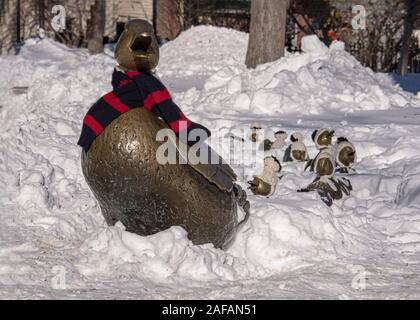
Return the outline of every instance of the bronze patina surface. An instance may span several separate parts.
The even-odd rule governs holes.
[[[334,174],[335,168],[334,164],[331,161],[331,159],[325,158],[320,158],[315,169],[316,174],[319,176],[331,176]]]
[[[145,72],[150,72],[155,69],[159,61],[159,48],[157,40],[154,34],[153,26],[147,21],[139,19],[135,19],[129,21],[126,25],[124,30],[118,41],[115,52],[115,57],[120,67],[126,70]]]
[[[307,160],[307,155],[306,151],[300,150],[293,150],[292,152],[294,159],[296,159],[298,161],[303,161]]]
[[[330,146],[332,142],[332,138],[334,134],[334,131],[325,131],[321,133],[317,139],[316,143],[317,142],[320,146]]]
[[[328,196],[331,200],[331,205],[333,200],[338,200],[342,199],[344,195],[349,196],[352,189],[350,181],[346,179],[337,179],[331,178],[327,180],[330,182],[323,181],[319,178],[317,178],[306,188],[298,191],[301,192],[305,192],[316,191],[323,197]]]
[[[127,230],[144,236],[153,234],[173,226],[182,226],[187,230],[189,239],[195,244],[213,243],[216,247],[225,248],[232,242],[238,226],[237,204],[249,209],[249,204],[242,189],[234,184],[235,174],[227,164],[192,165],[184,164],[158,164],[156,157],[157,150],[162,143],[156,141],[157,132],[161,129],[168,128],[166,124],[150,112],[142,108],[136,108],[122,115],[115,120],[96,138],[88,152],[82,152],[82,169],[86,180],[97,199],[108,224],[112,225],[119,221],[123,223]]]
[[[347,167],[349,167],[355,162],[356,154],[354,149],[348,146],[346,146],[340,151],[338,156],[341,163]]]
[[[250,182],[251,186],[250,188],[252,192],[256,195],[267,196],[269,196],[271,192],[271,185],[265,182],[259,178],[258,177],[254,177],[252,181]]]

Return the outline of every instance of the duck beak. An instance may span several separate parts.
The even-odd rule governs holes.
[[[152,43],[152,35],[146,32],[144,33],[143,33],[136,38],[134,39],[133,43],[130,48],[133,52],[139,51],[142,52],[147,52]]]

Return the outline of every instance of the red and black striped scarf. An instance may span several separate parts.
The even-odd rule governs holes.
[[[93,142],[103,131],[110,123],[122,114],[135,108],[144,107],[165,121],[172,130],[179,136],[181,131],[187,130],[187,134],[181,136],[188,136],[189,131],[196,129],[203,129],[209,138],[211,132],[202,125],[190,121],[173,101],[167,89],[157,78],[150,74],[135,72],[123,72],[115,69],[113,73],[112,80],[113,91],[109,92],[100,99],[92,106],[84,117],[81,135],[78,144],[87,152]],[[191,145],[196,142],[184,141]]]

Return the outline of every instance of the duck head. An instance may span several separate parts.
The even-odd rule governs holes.
[[[324,129],[315,130],[312,135],[312,138],[315,144],[318,149],[322,149],[328,147],[332,145],[332,138],[334,135],[335,131],[323,128]]]
[[[150,73],[155,69],[159,61],[159,48],[157,40],[155,36],[153,26],[148,21],[140,19],[135,19],[129,21],[126,25],[124,30],[117,43],[115,53],[115,57],[120,67],[125,70],[130,71],[134,71]]]

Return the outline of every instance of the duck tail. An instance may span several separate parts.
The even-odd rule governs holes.
[[[307,192],[316,191],[320,195],[321,199],[327,206],[331,206],[334,200],[338,200],[342,199],[344,195],[348,196],[352,190],[352,186],[350,180],[344,178],[340,179],[335,179],[331,177],[331,178],[324,179],[320,178],[316,178],[308,187],[297,191],[300,192]]]
[[[309,168],[311,168],[314,161],[314,159],[309,159],[306,164],[304,170],[305,171]]]
[[[271,148],[273,144],[273,142],[268,139],[265,139],[263,145],[263,147],[264,151],[268,151],[272,149]]]

